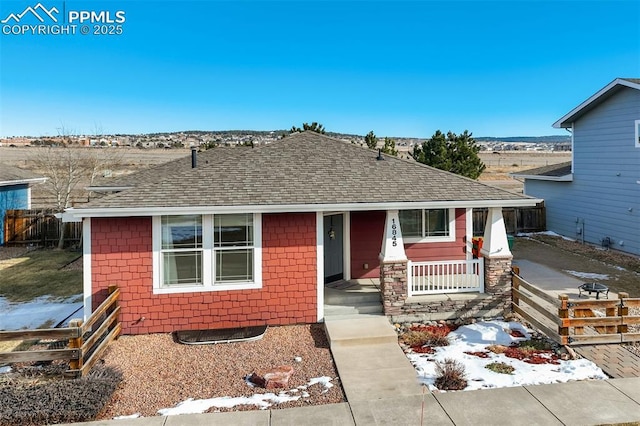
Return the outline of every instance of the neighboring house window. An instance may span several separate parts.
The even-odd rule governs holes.
[[[422,209],[420,210],[400,210],[399,215],[402,235],[405,242],[438,241],[455,241],[455,214],[453,209]]]
[[[640,120],[635,120],[635,146],[636,148],[640,148]]]
[[[219,215],[178,215],[153,217],[154,237],[153,241],[154,251],[154,293],[168,293],[261,288],[261,214],[223,214]]]

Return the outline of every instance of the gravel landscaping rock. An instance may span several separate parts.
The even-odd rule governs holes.
[[[320,383],[309,386],[306,391],[309,395],[298,400],[272,405],[272,409],[345,402],[345,398],[330,351],[323,326],[318,324],[268,328],[263,338],[257,341],[206,345],[185,345],[174,342],[170,334],[159,334],[132,336],[123,336],[111,344],[104,357],[105,365],[117,368],[123,373],[123,380],[110,402],[98,418],[105,419],[138,413],[145,417],[157,415],[158,410],[171,407],[189,398],[204,399],[219,397],[237,397],[272,392],[262,388],[250,387],[244,378],[255,372],[264,371],[283,365],[291,365],[295,369],[289,380],[287,390],[308,384],[311,379],[324,376],[330,377],[334,386],[327,389]],[[253,405],[243,405],[228,409],[211,409],[210,411],[237,411],[259,409]]]

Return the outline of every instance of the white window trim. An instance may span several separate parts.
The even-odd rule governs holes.
[[[403,239],[405,244],[410,243],[412,244],[417,243],[423,243],[446,242],[455,242],[455,227],[456,223],[455,210],[453,207],[448,209],[449,225],[449,234],[446,236],[430,236],[421,238],[419,237],[405,237],[403,234]],[[425,209],[428,210],[437,210],[435,209]],[[424,213],[423,215],[423,222],[424,220]],[[424,208],[419,210],[425,210]]]
[[[635,120],[634,124],[635,128],[635,146],[636,148],[640,148],[640,120]]]
[[[254,280],[250,282],[239,282],[219,284],[214,284],[213,258],[215,252],[213,246],[213,215],[204,213],[202,222],[203,230],[203,256],[202,261],[203,269],[202,273],[203,285],[178,285],[162,287],[162,253],[161,249],[162,239],[162,231],[161,216],[153,216],[152,225],[153,251],[152,255],[153,273],[153,294],[168,294],[223,291],[235,290],[262,289],[262,215],[254,212],[253,217],[254,241],[253,249],[254,273]]]

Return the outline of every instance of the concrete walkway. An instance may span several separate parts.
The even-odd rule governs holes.
[[[568,295],[570,299],[579,299],[579,286],[586,282],[594,280],[581,279],[558,271],[538,263],[533,262],[526,260],[518,259],[513,261],[513,265],[520,268],[520,275],[523,279],[550,294],[556,296],[563,294]],[[609,292],[609,298],[617,298],[616,294]],[[581,298],[585,299],[584,294]]]
[[[386,317],[367,317],[362,319],[327,321],[326,328],[331,348],[348,402],[336,404],[295,408],[161,417],[84,423],[88,425],[174,426],[235,425],[396,425],[591,425],[640,422],[640,378],[631,378],[470,391],[434,393],[419,385],[415,371],[398,345],[396,334]]]

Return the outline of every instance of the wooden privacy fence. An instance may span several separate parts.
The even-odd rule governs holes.
[[[118,305],[120,290],[113,285],[109,290],[109,296],[92,314],[86,322],[79,320],[72,320],[69,327],[62,328],[35,330],[0,331],[0,341],[33,339],[44,340],[66,340],[64,348],[29,351],[4,352],[0,353],[0,364],[5,363],[69,360],[69,369],[66,373],[70,377],[84,376],[100,358],[109,343],[117,337],[122,329],[119,319],[120,309]]]
[[[518,233],[527,232],[540,232],[546,230],[546,210],[543,202],[534,207],[506,208],[502,209],[503,216],[507,233],[514,235]],[[473,208],[473,231],[474,235],[479,236],[483,235],[488,213],[488,209],[479,209]]]
[[[558,343],[566,345],[617,343],[640,341],[640,333],[627,331],[629,325],[640,324],[640,316],[629,315],[629,307],[640,307],[640,298],[629,298],[627,293],[620,292],[617,299],[581,300],[570,300],[566,294],[555,297],[532,285],[520,277],[518,268],[514,267],[512,278],[512,309],[539,330]]]
[[[56,212],[52,209],[41,209],[37,210],[6,210],[4,221],[4,245],[26,245],[30,244],[42,246],[49,246],[57,244],[59,236],[60,222],[55,216]],[[80,243],[82,236],[82,222],[63,223],[65,234],[65,244]]]

